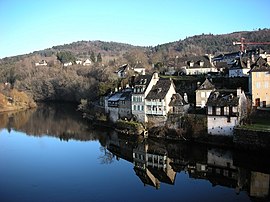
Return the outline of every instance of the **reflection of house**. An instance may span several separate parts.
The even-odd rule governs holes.
[[[133,90],[132,97],[132,113],[137,120],[141,122],[146,122],[148,121],[146,115],[145,103],[145,99],[148,94],[152,88],[157,82],[159,79],[158,73],[154,73],[152,76],[148,75],[140,75],[136,78],[135,83]]]
[[[209,96],[210,96],[210,93],[215,90],[215,88],[213,84],[207,79],[203,82],[203,84],[199,86],[199,87],[196,91],[196,107],[201,107],[201,108],[205,107],[206,104]]]
[[[229,71],[229,77],[241,77],[248,76],[249,74],[251,64],[250,64],[251,62],[249,58],[243,58],[241,57],[239,58],[230,66]]]
[[[165,79],[160,79],[152,88],[150,92],[148,94],[145,99],[146,110],[146,114],[149,115],[166,116],[170,110],[171,107],[169,105],[170,102],[173,94],[176,94],[175,87],[172,81],[173,80]]]
[[[35,63],[35,66],[47,66],[47,62],[44,60],[41,61],[37,63]]]
[[[240,88],[236,90],[219,90],[213,91],[208,99],[207,106],[207,122],[208,134],[217,135],[233,135],[233,131],[234,127],[240,124],[243,119],[246,115],[247,107],[247,99],[244,93]]]
[[[144,143],[140,144],[135,148],[133,150],[133,157],[134,169],[136,173],[137,176],[141,179],[144,184],[147,184],[155,187],[158,188],[160,187],[160,182],[163,182],[169,184],[174,184],[176,173],[172,168],[170,164],[171,163],[171,159],[167,156],[167,151],[161,148],[155,147],[151,149],[152,145],[148,145],[150,144],[144,142]]]
[[[132,90],[130,89],[125,89],[123,90],[115,93],[106,97],[105,100],[105,109],[106,113],[109,113],[110,120],[114,122],[115,122],[119,119],[124,118],[131,118],[131,94]]]
[[[86,59],[83,63],[83,66],[90,66],[92,62],[91,61],[90,59]]]
[[[262,173],[253,171],[251,171],[250,188],[250,196],[255,197],[265,197],[269,196],[269,189],[270,179],[269,174]]]
[[[250,86],[249,85],[251,96],[252,94],[252,101],[253,105],[260,107],[270,107],[270,66],[264,58],[259,57],[255,63],[256,64],[252,65],[252,69],[250,72],[249,82]]]
[[[183,97],[178,93],[172,95],[169,105],[170,109],[170,111],[169,112],[173,114],[183,114],[187,113],[188,110],[190,105],[189,104],[187,99],[183,99]],[[187,96],[185,92],[184,97],[188,97]]]

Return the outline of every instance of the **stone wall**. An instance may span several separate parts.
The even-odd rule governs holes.
[[[257,131],[244,129],[236,128],[235,127],[233,141],[234,142],[236,146],[240,146],[249,149],[262,149],[269,150],[270,152],[270,131]]]

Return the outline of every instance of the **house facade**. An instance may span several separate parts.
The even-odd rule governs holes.
[[[44,60],[41,61],[37,63],[35,63],[35,66],[47,66],[47,62]]]
[[[206,78],[206,79],[198,88],[195,92],[196,94],[196,107],[204,108],[205,107],[209,96],[210,96],[211,92],[215,90],[215,86]]]
[[[152,88],[150,92],[148,94],[145,99],[146,113],[147,115],[162,116],[166,116],[171,109],[170,104],[171,99],[174,94],[176,94],[175,87],[172,81],[173,80],[165,79],[161,79],[157,81],[157,82]]]
[[[251,62],[249,58],[246,58],[244,59],[240,57],[240,58],[235,61],[231,66],[229,69],[229,77],[247,77],[249,76],[249,72],[251,67]]]
[[[132,114],[137,121],[144,122],[148,122],[148,120],[146,114],[145,103],[145,99],[148,94],[152,88],[157,82],[159,79],[158,73],[154,73],[151,77],[151,75],[140,75],[136,78],[133,90],[132,97]]]
[[[249,87],[250,93],[252,96],[252,102],[253,106],[260,107],[270,107],[270,66],[267,62],[267,60],[262,58],[263,57],[259,57],[253,66],[250,72],[249,83]]]
[[[190,105],[188,102],[188,100],[183,98],[179,93],[177,93],[172,95],[171,100],[169,104],[170,109],[169,113],[172,114],[182,114],[182,115],[186,113],[187,113],[188,109],[189,109]],[[186,93],[185,92],[184,97],[186,96],[187,97]]]
[[[247,99],[244,93],[240,88],[236,90],[219,90],[213,91],[210,95],[208,99],[207,106],[207,124],[208,134],[213,135],[225,135],[232,136],[234,127],[241,124],[242,120],[246,117],[247,111]]]
[[[83,66],[90,66],[92,63],[90,59],[86,59],[83,63]]]

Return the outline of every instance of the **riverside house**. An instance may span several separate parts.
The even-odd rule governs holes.
[[[213,135],[225,135],[232,136],[234,127],[242,123],[242,120],[246,117],[247,113],[247,99],[243,91],[240,88],[236,90],[230,90],[226,89],[224,90],[217,90],[212,92],[209,97],[207,103],[207,124],[208,134]]]
[[[215,90],[215,86],[206,78],[206,80],[200,85],[196,91],[196,107],[204,108],[208,99],[209,95],[210,97],[211,92]]]

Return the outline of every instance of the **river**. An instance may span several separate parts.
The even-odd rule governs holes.
[[[40,105],[37,109],[20,112],[13,112],[0,114],[0,201],[6,202],[11,201],[255,201],[269,201],[270,165],[269,154],[240,151],[235,151],[183,142],[167,141],[122,135],[103,127],[96,128],[81,118],[81,114],[75,110],[75,106],[67,104]]]

